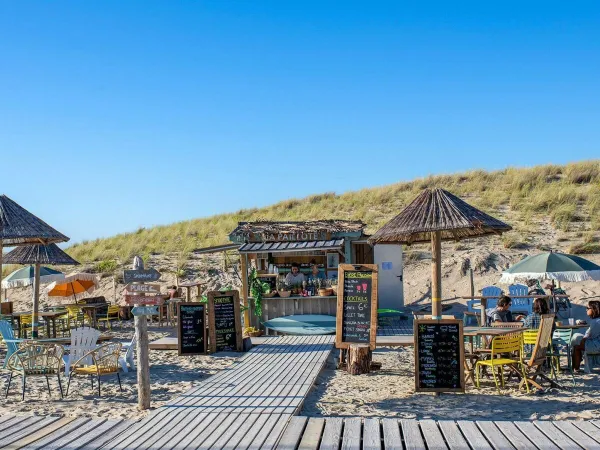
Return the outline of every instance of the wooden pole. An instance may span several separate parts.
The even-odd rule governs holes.
[[[470,283],[470,290],[471,300],[472,300],[475,294],[474,279],[473,269],[471,268],[469,269]]]
[[[41,268],[40,262],[35,262],[34,287],[33,309],[32,314],[32,338],[38,338],[37,323],[38,319],[39,301],[40,279],[40,272]]]
[[[347,370],[350,375],[358,375],[365,374],[370,372],[372,357],[372,352],[369,344],[351,344],[348,349],[347,362]]]
[[[432,300],[432,319],[441,319],[442,310],[441,305],[442,290],[441,287],[441,231],[436,231],[431,235],[432,251],[432,278],[431,282]]]
[[[250,318],[250,312],[248,306],[248,274],[247,265],[248,263],[247,254],[243,254],[240,259],[241,264],[242,298],[244,309],[244,327],[251,327]]]
[[[3,262],[3,247],[2,240],[0,240],[0,302],[2,302],[2,290],[3,290],[1,286],[3,275],[2,271],[3,267],[2,268]],[[5,297],[6,299],[6,295],[5,293]]]
[[[146,315],[134,316],[134,320],[136,337],[137,365],[138,402],[138,409],[145,410],[150,408],[150,396],[151,392],[150,387],[149,360],[149,343],[147,327],[147,318]],[[139,293],[140,296],[145,296],[145,293]]]

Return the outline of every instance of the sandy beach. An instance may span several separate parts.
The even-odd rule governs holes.
[[[379,348],[374,353],[374,361],[382,363],[382,369],[365,375],[352,376],[343,370],[335,370],[332,357],[318,378],[315,387],[305,402],[301,415],[311,416],[353,416],[392,417],[411,419],[468,420],[590,419],[600,417],[599,375],[576,375],[577,386],[573,388],[569,377],[563,375],[559,380],[567,388],[563,390],[553,389],[542,394],[527,395],[524,391],[518,391],[518,382],[507,383],[507,388],[497,394],[492,380],[483,379],[481,389],[476,389],[469,381],[465,395],[445,393],[438,397],[428,393],[414,394],[414,355],[412,347],[402,348]]]
[[[131,419],[143,417],[152,410],[141,412],[137,409],[137,383],[135,370],[120,374],[123,392],[120,392],[116,376],[108,376],[101,379],[102,398],[97,397],[97,384],[93,390],[88,378],[74,376],[68,396],[59,401],[59,389],[56,379],[50,379],[52,396],[50,398],[44,377],[32,377],[27,380],[25,400],[21,401],[21,378],[13,378],[8,398],[4,397],[6,382],[5,374],[2,375],[0,402],[0,414],[37,414],[41,415],[58,414],[74,417],[93,417]],[[153,410],[202,382],[203,380],[230,365],[236,359],[231,357],[197,356],[178,356],[177,351],[159,350],[150,350],[151,381],[151,405]],[[123,342],[129,342],[133,335],[133,321],[128,321],[112,327],[116,339]],[[151,341],[168,335],[167,329],[149,326],[149,336]],[[63,390],[66,392],[67,379],[62,375]],[[3,346],[0,359],[4,359],[5,350]]]

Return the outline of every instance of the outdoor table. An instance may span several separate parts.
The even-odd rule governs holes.
[[[480,313],[481,317],[481,323],[484,324],[488,321],[486,319],[487,299],[499,299],[499,296],[462,296],[461,299],[474,300],[481,300],[481,309]],[[539,295],[532,294],[530,295],[508,295],[508,297],[512,299],[527,298],[534,298],[532,299],[540,298],[547,299],[552,296],[551,294]],[[553,297],[560,298],[568,298],[568,295],[556,295]]]
[[[575,330],[576,329],[585,328],[589,327],[589,324],[581,325],[576,324],[572,325],[568,324],[562,324],[560,325],[555,325],[555,329],[571,329]]]
[[[495,337],[515,333],[521,333],[528,329],[526,328],[513,328],[491,327],[463,327],[463,335],[469,337],[470,345],[470,353],[469,358],[465,357],[464,367],[466,375],[465,382],[469,379],[474,380],[474,371],[475,365],[473,361],[480,358],[475,354],[473,344],[473,338],[477,336],[494,338]],[[468,366],[467,362],[467,358],[471,359],[471,367]]]
[[[56,339],[56,319],[61,316],[66,314],[68,312],[66,311],[39,311],[37,315],[44,318],[46,323],[47,331],[47,336],[51,336]],[[23,316],[32,315],[32,312],[13,312],[12,317],[16,319],[18,328],[17,334],[20,339],[21,336],[21,317]]]
[[[66,338],[30,339],[6,339],[5,342],[11,342],[18,343],[29,342],[34,343],[32,342],[49,343],[54,343],[62,345],[71,345],[71,337],[64,337]],[[112,339],[113,339],[113,336],[108,334],[102,334],[98,337],[97,342],[101,342],[103,343]]]
[[[199,298],[201,293],[200,291],[201,283],[197,282],[189,282],[187,283],[182,283],[177,286],[180,287],[185,287],[187,291],[187,301],[190,302],[192,301],[191,294],[191,288],[196,287],[197,289],[197,295]]]

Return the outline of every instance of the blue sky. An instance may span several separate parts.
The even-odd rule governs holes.
[[[327,191],[342,192],[430,175],[478,168],[493,169],[597,158],[600,133],[600,5],[596,2],[474,2],[230,1],[83,1],[0,2],[0,190],[77,242],[149,226],[269,204],[287,198]]]

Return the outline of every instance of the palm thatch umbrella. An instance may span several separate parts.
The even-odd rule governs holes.
[[[441,242],[448,240],[458,241],[464,239],[492,234],[497,235],[512,229],[509,225],[482,212],[444,189],[426,189],[393,219],[376,232],[368,241],[372,244],[409,244],[431,242],[432,248],[432,317],[441,319]]]
[[[61,265],[79,265],[80,263],[75,260],[59,248],[55,243],[47,245],[40,244],[21,246],[16,248],[4,256],[5,261],[10,264],[35,264],[36,268],[34,288],[32,319],[32,337],[37,337],[37,321],[39,306],[40,264]]]
[[[6,196],[0,194],[0,282],[1,284],[3,258],[2,254],[3,246],[10,246],[8,247],[36,244],[41,244],[46,245],[58,242],[67,242],[69,238],[56,230]],[[36,274],[34,286],[34,299],[39,301],[39,275],[40,263],[36,263]],[[35,324],[37,317],[37,301],[34,301],[34,314],[33,321]]]

